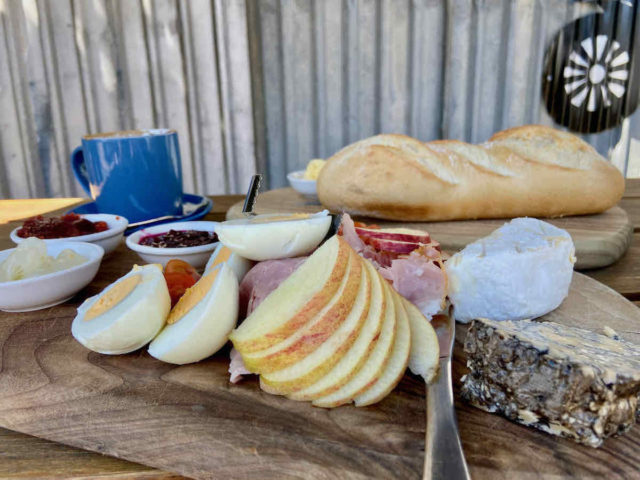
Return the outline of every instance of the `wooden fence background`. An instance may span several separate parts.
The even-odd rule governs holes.
[[[310,158],[328,156],[344,145],[377,132],[404,132],[423,140],[453,138],[479,142],[505,127],[534,122],[551,124],[539,97],[542,57],[550,39],[564,23],[594,10],[593,4],[561,0],[39,0],[0,0],[0,197],[83,196],[69,169],[68,156],[85,133],[135,128],[170,127],[179,131],[185,191],[210,194],[245,191],[249,176],[257,170],[266,174],[269,187],[286,185],[286,172],[303,167]],[[632,137],[640,137],[640,121],[635,114],[620,128],[586,138],[625,171],[640,173],[640,167],[628,162]]]

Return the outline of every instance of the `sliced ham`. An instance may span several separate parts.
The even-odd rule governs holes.
[[[391,260],[391,266],[378,269],[382,276],[391,282],[395,290],[418,307],[423,314],[429,318],[443,309],[445,305],[446,289],[446,277],[443,269],[439,267],[437,263],[417,250],[406,256]]]
[[[349,214],[343,213],[339,233],[350,246],[361,256],[370,260],[376,268],[390,265],[392,259],[396,257],[396,254],[389,252],[378,251],[371,245],[366,244],[364,240],[357,234],[355,225]]]
[[[356,226],[351,218],[348,214],[344,213],[342,216],[339,233],[343,238],[357,253],[361,253],[365,248],[365,244],[358,234],[356,230]]]
[[[240,307],[241,314],[249,315],[260,303],[301,265],[307,257],[296,257],[276,260],[269,260],[257,263],[244,277],[239,287]]]
[[[229,364],[230,382],[236,384],[242,379],[244,375],[252,374],[252,372],[248,371],[245,366],[243,362],[242,358],[239,352],[233,347],[230,352],[230,366]]]
[[[244,277],[239,287],[240,304],[239,309],[241,318],[248,315],[274,290],[302,264],[307,257],[298,257],[276,260],[270,260],[257,263]],[[238,383],[244,375],[252,374],[245,367],[241,355],[233,347],[230,353],[230,360],[229,370],[231,383]]]
[[[383,241],[359,236],[357,229],[367,230],[366,226],[360,224],[356,226],[349,214],[344,213],[339,234],[363,257],[371,260],[383,277],[390,281],[396,291],[416,305],[426,317],[430,317],[441,310],[445,303],[447,281],[443,266],[443,257],[438,243],[432,240],[427,244],[415,244],[416,248],[412,252],[403,252],[382,250],[385,244],[407,245],[404,240],[393,240],[393,236],[388,235]],[[392,234],[394,230],[389,228],[388,233]]]

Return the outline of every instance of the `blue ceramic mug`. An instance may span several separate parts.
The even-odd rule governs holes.
[[[167,215],[176,215],[182,213],[182,176],[178,137],[176,131],[164,129],[149,129],[97,134],[84,136],[82,140],[82,146],[76,148],[71,155],[72,168],[77,179],[84,189],[94,199],[98,212],[122,215],[132,222],[140,221]]]

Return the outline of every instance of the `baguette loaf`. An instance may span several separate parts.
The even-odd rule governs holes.
[[[624,189],[624,179],[618,169],[603,158],[588,144],[575,136],[546,126],[531,125],[513,128],[497,133],[485,144],[474,145],[458,141],[435,141],[424,143],[405,135],[383,134],[368,138],[347,146],[328,159],[318,178],[317,189],[321,204],[334,211],[346,211],[352,214],[392,220],[423,221],[531,216],[536,217],[553,217],[597,213],[614,206],[621,199]]]

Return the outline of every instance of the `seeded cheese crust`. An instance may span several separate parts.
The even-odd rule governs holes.
[[[606,437],[623,433],[632,427],[635,421],[640,391],[640,350],[637,345],[621,340],[616,340],[590,331],[549,322],[522,321],[494,321],[486,319],[475,319],[468,331],[464,345],[469,373],[462,378],[461,397],[473,405],[486,411],[499,413],[513,421],[537,428],[551,434],[562,436],[593,447],[599,447]]]
[[[405,135],[384,134],[371,137],[347,146],[329,158],[318,179],[318,196],[323,205],[333,211],[346,211],[352,214],[392,220],[421,221],[529,216],[546,217],[599,213],[613,206],[621,199],[624,189],[624,179],[618,169],[598,154],[591,146],[574,135],[544,126],[530,125],[497,132],[487,143],[475,145],[453,140],[443,140],[424,143]]]

